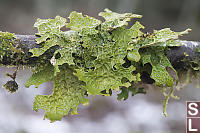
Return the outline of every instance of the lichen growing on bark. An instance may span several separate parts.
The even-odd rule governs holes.
[[[36,87],[45,82],[50,81],[54,83],[54,90],[52,94],[47,96],[37,95],[34,102],[34,110],[43,109],[45,110],[45,117],[52,121],[59,120],[71,111],[71,114],[77,114],[77,109],[79,104],[85,104],[88,102],[87,97],[89,95],[97,95],[110,96],[113,91],[121,91],[118,95],[118,100],[127,99],[130,91],[134,95],[140,93],[146,93],[144,88],[139,87],[145,74],[158,87],[164,88],[162,92],[166,98],[164,104],[164,109],[163,113],[166,114],[166,106],[169,98],[174,96],[172,88],[176,86],[178,81],[179,81],[177,72],[170,62],[166,55],[166,51],[171,47],[177,47],[182,45],[182,43],[177,41],[178,37],[189,32],[190,29],[180,32],[175,32],[167,28],[159,30],[155,30],[151,33],[144,34],[141,30],[145,28],[138,21],[129,28],[127,28],[128,22],[135,18],[140,18],[143,16],[137,14],[127,13],[121,14],[113,12],[106,8],[104,12],[98,13],[106,20],[102,21],[95,18],[74,11],[69,15],[69,23],[66,18],[56,16],[55,19],[38,19],[34,25],[34,26],[39,31],[35,34],[39,37],[36,40],[38,47],[31,49],[27,52],[23,52],[23,44],[19,42],[20,46],[13,42],[17,40],[13,34],[0,32],[0,42],[3,48],[0,47],[1,60],[5,55],[9,55],[14,59],[11,55],[16,52],[18,56],[15,61],[10,64],[15,65],[25,65],[31,67],[33,70],[33,76],[24,84],[28,87],[32,85]],[[6,52],[5,48],[12,48],[9,54],[6,54],[1,51]],[[61,30],[64,27],[71,29],[66,31]],[[167,70],[170,69],[175,74],[173,75]],[[168,88],[171,88],[168,94],[167,93]]]

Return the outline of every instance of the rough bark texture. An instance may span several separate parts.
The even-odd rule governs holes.
[[[171,47],[168,51],[167,49],[166,54],[172,65],[177,71],[188,71],[193,65],[193,63],[197,63],[199,68],[200,60],[200,42],[188,41],[181,41],[183,44],[183,46],[177,47]],[[16,35],[17,38],[19,43],[24,44],[20,46],[22,46],[22,50],[23,50],[25,54],[23,55],[22,56],[20,60],[18,60],[18,64],[17,65],[22,65],[35,66],[35,64],[40,63],[48,63],[51,58],[52,58],[53,54],[58,47],[54,47],[44,54],[42,58],[34,57],[30,56],[33,55],[29,52],[29,49],[31,49],[39,47],[35,40],[37,37],[33,35]],[[15,65],[17,64],[13,63],[13,59],[14,61],[16,57],[8,57],[6,55],[0,63],[0,65]],[[149,77],[151,76],[147,73],[142,73],[141,76],[142,82],[145,83],[150,84],[154,83],[154,80]]]
[[[200,55],[200,53],[196,51],[198,50],[196,49],[200,49],[200,42],[188,41],[181,41],[184,45],[180,47],[173,47],[168,51],[167,52],[167,56],[174,67],[182,67],[180,66],[184,64],[180,63],[182,62],[182,58],[183,59],[186,57],[188,61],[190,60],[194,60],[194,59],[199,57]],[[33,48],[38,47],[38,46],[35,40],[37,37],[33,35],[16,35],[16,36],[20,41],[21,39],[21,43],[26,45],[28,49],[32,49]],[[186,56],[187,53],[187,58]]]
[[[35,40],[37,37],[33,35],[16,35],[16,36],[20,41],[21,39],[21,43],[26,45],[27,47],[27,48],[31,49],[37,47],[37,44]]]
[[[185,62],[182,60],[184,59],[188,60],[186,61],[188,62],[196,60],[199,60],[200,54],[199,49],[200,51],[200,42],[188,41],[181,41],[183,44],[184,45],[179,47],[175,47],[171,48],[168,52],[167,50],[167,56],[169,59],[171,63],[175,68],[179,69],[179,68],[183,67],[182,64],[183,66]]]

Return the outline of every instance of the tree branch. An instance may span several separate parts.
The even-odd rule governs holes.
[[[199,63],[200,53],[200,42],[188,41],[181,41],[183,45],[184,46],[177,47],[173,47],[168,51],[167,52],[167,56],[171,63],[174,68],[175,66],[175,69],[178,69],[184,67],[183,64],[184,66],[187,60],[188,64],[190,61],[198,61]]]
[[[171,63],[174,67],[181,67],[182,63],[181,64],[182,59],[187,58],[187,62],[188,61],[192,60],[191,61],[200,56],[200,53],[196,51],[198,50],[196,49],[200,49],[200,42],[188,41],[181,41],[183,44],[183,46],[177,47],[173,47],[168,51],[167,52],[167,56],[169,59]],[[19,39],[22,44],[25,44],[28,49],[30,49],[38,47],[38,46],[35,40],[37,37],[33,35],[16,35],[17,39]]]
[[[200,61],[200,42],[188,41],[181,41],[183,45],[184,46],[176,47],[172,47],[168,50],[166,51],[166,55],[170,61],[172,65],[177,71],[181,70],[182,71],[186,71],[194,65],[191,63],[195,63],[194,62],[198,64],[198,68],[199,67]],[[52,49],[50,53],[46,52],[48,53],[44,54],[45,58],[32,57],[31,55],[32,54],[28,52],[29,50],[34,48],[38,48],[39,46],[36,42],[37,37],[33,35],[16,35],[17,40],[19,40],[18,42],[24,45],[19,45],[23,48],[22,49],[26,55],[27,56],[22,57],[18,64],[17,65],[22,65],[35,66],[35,64],[40,63],[48,63],[51,58],[52,58],[53,54],[57,48],[58,47],[52,48]],[[0,64],[3,65],[16,65],[15,63],[11,62],[17,57],[8,57],[6,56]],[[144,73],[141,77],[143,83],[153,84],[151,83],[155,82],[151,79],[149,74]],[[26,60],[25,62],[24,64],[24,60]]]
[[[38,47],[38,46],[35,40],[37,37],[33,35],[15,35],[17,38],[18,39],[20,40],[21,44],[25,44],[28,49],[32,49]]]

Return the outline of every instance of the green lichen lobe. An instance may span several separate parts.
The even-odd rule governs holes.
[[[13,48],[13,43],[15,39],[15,35],[11,33],[7,32],[1,32],[0,30],[0,58],[2,61],[3,57],[4,56],[9,54],[7,53],[10,53]]]
[[[165,54],[165,50],[173,46],[178,46],[182,45],[175,40],[179,38],[178,37],[189,32],[190,28],[182,32],[175,32],[167,28],[160,30],[156,30],[151,33],[144,34],[141,30],[146,28],[137,21],[129,28],[127,28],[128,22],[135,18],[140,18],[143,16],[130,13],[121,14],[113,12],[106,8],[104,12],[98,14],[106,20],[102,21],[95,18],[73,11],[69,17],[69,21],[65,18],[58,16],[53,19],[38,19],[34,25],[34,27],[39,31],[35,34],[40,37],[36,39],[36,41],[39,47],[28,51],[33,54],[31,58],[36,58],[41,61],[48,55],[48,51],[54,50],[51,54],[50,58],[45,62],[39,62],[35,63],[34,73],[26,83],[26,87],[33,85],[36,87],[45,82],[50,81],[54,83],[53,93],[50,95],[37,95],[34,101],[33,108],[36,112],[40,109],[45,110],[45,117],[52,121],[61,120],[61,118],[71,112],[71,114],[77,114],[77,109],[79,105],[88,103],[87,96],[90,95],[99,95],[108,96],[112,94],[112,91],[121,91],[118,95],[118,100],[127,99],[130,91],[134,95],[140,93],[146,93],[145,89],[139,87],[142,75],[144,71],[149,74],[149,78],[154,81],[156,86],[163,87],[174,87],[178,79],[176,71],[171,64]],[[0,48],[0,55],[3,56],[7,55],[5,51],[13,47],[13,41],[15,38],[13,34],[0,32],[0,43],[4,44]],[[169,68],[175,72],[175,78],[166,70]],[[167,101],[172,94],[165,96]],[[149,65],[150,70],[146,70],[145,66]],[[65,28],[69,28],[69,30],[62,30]],[[21,60],[23,56],[19,56]]]
[[[27,65],[32,63],[33,65],[34,63],[35,62],[30,62],[30,56],[27,50],[28,49],[26,45],[21,43],[21,40],[16,37],[15,34],[6,32],[1,32],[0,30],[0,63],[3,65],[16,66]]]
[[[38,112],[38,109],[42,109],[46,110],[44,118],[47,118],[51,120],[51,122],[58,120],[61,120],[62,117],[66,115],[71,111],[71,114],[77,114],[77,109],[80,104],[85,104],[89,101],[85,98],[84,93],[87,91],[82,87],[84,82],[80,81],[79,81],[77,77],[73,75],[73,69],[72,69],[67,65],[66,64],[61,66],[60,68],[60,72],[54,77],[54,73],[55,72],[51,71],[52,65],[49,64],[40,71],[33,74],[31,78],[27,81],[26,86],[34,85],[37,87],[38,85],[47,81],[52,81],[54,84],[53,93],[50,95],[37,95],[35,98],[33,105],[33,109]],[[39,81],[39,83],[37,82],[35,81]]]

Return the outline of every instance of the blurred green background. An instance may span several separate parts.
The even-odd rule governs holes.
[[[87,107],[80,107],[78,116],[66,116],[63,121],[50,124],[48,120],[41,120],[45,112],[41,110],[37,113],[32,111],[32,104],[35,94],[51,94],[52,83],[46,83],[42,85],[37,89],[32,86],[29,88],[25,88],[23,84],[31,74],[30,70],[26,69],[24,70],[20,70],[17,76],[17,80],[20,84],[20,88],[18,92],[14,94],[10,94],[0,87],[0,133],[69,133],[122,133],[185,133],[185,100],[200,100],[199,90],[192,84],[188,85],[185,89],[176,94],[181,97],[181,101],[171,100],[168,106],[168,112],[169,116],[166,119],[162,114],[162,106],[163,98],[159,91],[150,89],[148,95],[138,95],[130,98],[126,101],[116,101],[116,93],[111,97],[90,97],[91,104]],[[71,11],[77,11],[101,19],[98,15],[98,13],[106,8],[119,13],[129,12],[139,14],[144,16],[139,21],[146,27],[145,32],[151,32],[155,29],[160,29],[168,27],[175,31],[181,31],[187,28],[191,28],[192,32],[181,39],[199,41],[200,23],[200,0],[0,0],[0,31],[6,31],[18,34],[34,34],[35,32],[32,27],[37,18],[53,18],[57,15],[64,17],[68,17]],[[5,77],[5,72],[13,72],[13,68],[0,67],[0,85],[4,84],[9,79]]]

